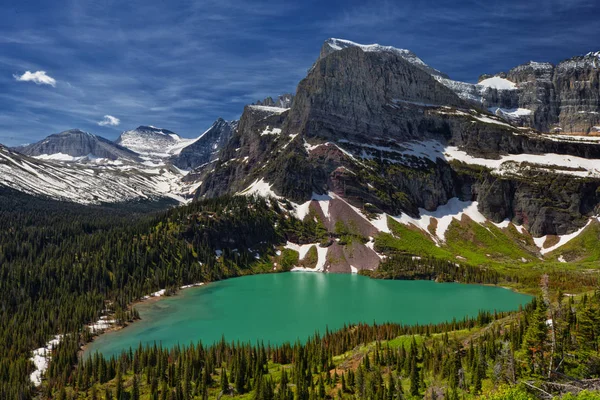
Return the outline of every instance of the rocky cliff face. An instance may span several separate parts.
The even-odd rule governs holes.
[[[104,158],[112,160],[121,159],[138,160],[139,158],[137,154],[121,146],[101,137],[77,129],[73,129],[56,134],[51,135],[39,142],[15,149],[20,153],[31,156],[55,155],[59,154],[72,157],[83,157]]]
[[[583,135],[589,134],[594,135],[600,133],[600,51],[562,61],[556,67],[549,63],[530,62],[513,68],[507,73],[503,73],[496,75],[515,84],[514,90],[500,89],[487,89],[482,91],[481,104],[519,126],[529,126],[541,131]]]
[[[547,135],[520,127],[473,107],[470,102],[443,83],[443,77],[433,75],[395,51],[347,46],[332,50],[329,40],[308,75],[298,86],[292,107],[287,111],[271,107],[246,106],[238,130],[220,155],[218,162],[200,172],[204,181],[196,196],[214,196],[226,193],[259,192],[273,194],[299,204],[319,195],[332,194],[367,213],[418,216],[421,209],[433,211],[455,197],[465,201],[478,201],[480,211],[492,221],[499,223],[506,219],[525,226],[533,235],[564,234],[581,227],[590,216],[598,212],[600,173],[592,160],[600,158],[600,143],[592,140],[579,140]],[[502,77],[487,77],[481,86],[488,99],[507,108],[535,103],[543,96],[552,96],[554,74],[545,66],[530,65],[513,70]],[[548,106],[538,106],[539,114],[561,108],[551,101]],[[533,111],[532,125],[553,122],[537,118]],[[529,92],[518,89],[531,83]]]
[[[301,132],[309,137],[318,137],[324,139],[343,137],[351,141],[361,141],[367,139],[372,142],[380,140],[422,138],[428,134],[430,130],[439,130],[434,121],[424,121],[422,107],[428,105],[466,106],[465,102],[460,99],[450,90],[437,82],[426,72],[407,61],[401,56],[392,52],[366,52],[358,47],[347,47],[320,59],[313,67],[307,78],[300,82],[286,128],[292,134]]]
[[[553,81],[559,106],[558,121],[558,126],[562,132],[587,134],[591,133],[600,134],[600,52],[594,52],[581,57],[575,57],[557,64],[554,72]]]
[[[195,169],[216,159],[220,150],[224,147],[231,137],[237,126],[238,121],[227,121],[220,118],[215,121],[211,127],[192,143],[183,149],[176,155],[171,158],[172,163],[179,168],[187,170]]]

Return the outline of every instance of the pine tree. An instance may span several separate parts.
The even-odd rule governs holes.
[[[410,378],[410,394],[413,396],[419,396],[420,387],[419,369],[418,369],[416,356],[415,356],[413,352],[413,358],[411,363]]]
[[[115,389],[115,399],[118,400],[123,400],[123,386],[122,377],[121,366],[120,362],[117,366],[116,380]]]
[[[227,369],[223,368],[221,370],[221,390],[223,394],[225,394],[229,392],[229,384],[227,376],[226,370]]]
[[[388,375],[387,394],[387,398],[388,400],[392,400],[394,399],[394,395],[396,391],[395,385],[394,378],[391,372]]]
[[[138,376],[135,374],[134,373],[133,380],[131,400],[139,400],[140,398],[140,391],[139,387]]]
[[[546,306],[542,298],[538,298],[536,301],[536,307],[533,313],[523,340],[523,347],[526,352],[529,365],[532,373],[542,374],[544,355],[548,333],[547,318],[547,311]]]

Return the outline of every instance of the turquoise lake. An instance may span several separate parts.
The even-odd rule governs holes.
[[[531,297],[498,287],[426,281],[408,281],[376,280],[352,274],[283,273],[250,276],[231,279],[181,291],[176,296],[164,298],[156,302],[142,303],[136,306],[142,319],[121,330],[101,335],[87,347],[86,355],[98,351],[109,357],[131,347],[135,349],[139,344],[186,345],[200,340],[207,345],[224,338],[228,341],[261,341],[279,344],[288,341],[305,340],[316,331],[334,330],[348,324],[361,322],[372,323],[394,322],[403,324],[436,323],[476,315],[481,310],[510,311],[529,302]]]

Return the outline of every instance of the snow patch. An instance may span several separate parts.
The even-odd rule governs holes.
[[[290,109],[288,108],[284,108],[267,106],[257,105],[248,105],[250,108],[261,111],[269,112],[273,114],[280,114]]]
[[[303,260],[306,256],[309,250],[314,246],[318,249],[320,244],[316,243],[315,243],[299,245],[288,241],[284,247],[284,248],[293,250],[298,252],[299,254],[299,260]]]
[[[511,119],[515,119],[526,116],[530,116],[533,112],[531,110],[523,108],[511,108],[511,109],[496,107],[491,107],[487,109],[492,113],[499,116],[504,117]]]
[[[87,326],[91,333],[96,333],[101,332],[107,329],[108,329],[116,323],[116,320],[110,320],[109,321],[108,316],[101,316],[99,320],[93,324]]]
[[[445,242],[445,233],[454,219],[459,220],[465,215],[469,216],[473,221],[482,224],[488,220],[478,211],[478,202],[474,201],[462,201],[457,198],[452,198],[444,205],[439,206],[435,211],[429,211],[419,207],[419,218],[414,218],[406,214],[402,214],[396,217],[392,216],[397,221],[406,225],[413,225],[421,229],[426,232],[429,232],[428,228],[433,220],[437,220],[437,225],[435,233],[435,237],[441,242]]]
[[[271,189],[272,185],[265,181],[264,178],[261,178],[256,180],[246,189],[236,194],[241,195],[258,195],[262,197],[268,197],[281,198]]]
[[[510,225],[510,220],[508,219],[506,219],[499,223],[494,223],[497,227],[501,229],[506,228]]]
[[[267,127],[260,133],[261,136],[270,135],[277,135],[281,134],[282,130],[279,128],[270,128],[269,126],[265,126]]]
[[[197,282],[199,283],[195,283],[181,286],[180,289],[187,289],[187,288],[203,286],[205,284],[202,282]]]
[[[549,235],[541,236],[543,237],[533,238],[535,245],[540,249],[540,253],[544,255],[553,251],[580,235],[585,229],[594,219],[589,219],[585,226],[576,231],[569,234],[561,235],[558,236],[559,239],[557,243],[552,246],[548,248],[543,247]]]
[[[438,158],[447,161],[455,160],[463,162],[467,164],[483,166],[492,169],[496,175],[514,174],[518,173],[520,164],[525,163],[532,164],[539,167],[545,167],[552,168],[555,173],[559,173],[581,177],[600,177],[600,164],[597,159],[588,159],[569,155],[549,153],[545,154],[513,154],[503,155],[496,159],[489,159],[472,156],[455,146],[445,146],[434,140],[429,141],[411,142],[404,145],[408,148],[401,153],[408,155],[412,155],[423,158],[427,158],[434,162]],[[567,169],[560,169],[562,167]]]
[[[513,90],[517,89],[516,84],[506,79],[498,77],[493,77],[482,80],[477,84],[489,88],[501,90]]]
[[[30,375],[30,379],[35,386],[41,386],[42,378],[48,367],[49,363],[51,359],[52,352],[60,342],[64,335],[56,335],[53,339],[46,343],[47,344],[43,347],[33,350],[33,356],[29,359],[34,363],[35,369]]]

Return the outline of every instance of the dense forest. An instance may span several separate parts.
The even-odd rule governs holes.
[[[31,396],[32,390],[29,374],[33,366],[29,360],[32,350],[40,347],[56,334],[81,333],[83,326],[97,320],[105,309],[115,314],[121,324],[134,316],[127,309],[129,304],[147,294],[166,287],[169,292],[184,284],[212,281],[234,276],[271,270],[267,265],[270,256],[275,256],[274,245],[284,243],[287,238],[316,240],[311,237],[319,234],[316,223],[305,224],[285,214],[276,202],[258,198],[232,197],[204,201],[156,213],[153,203],[116,206],[83,206],[38,199],[14,192],[2,191],[0,208],[0,398],[18,398]],[[72,351],[67,362],[61,364],[60,359],[52,365],[69,369],[77,354]],[[217,258],[216,249],[223,250]]]
[[[107,359],[98,354],[80,362],[75,369],[64,375],[50,374],[47,395],[60,399],[201,399],[230,397],[267,400],[356,399],[460,399],[480,396],[490,399],[525,399],[548,398],[561,393],[565,399],[592,399],[600,396],[586,389],[597,387],[600,374],[600,360],[598,334],[600,330],[600,292],[577,301],[570,297],[561,297],[555,306],[539,297],[517,314],[496,314],[482,311],[477,318],[435,325],[417,326],[402,326],[394,324],[349,326],[335,332],[326,332],[322,337],[316,334],[305,342],[278,346],[222,342],[207,346],[201,344],[165,349],[155,345],[124,351],[120,356]]]
[[[147,203],[95,206],[84,206],[40,199],[2,189],[0,203],[0,399],[50,398],[121,399],[176,399],[233,397],[263,399],[364,398],[467,398],[500,390],[497,399],[533,395],[540,397],[564,391],[578,392],[593,384],[589,379],[600,377],[598,342],[600,335],[600,297],[596,292],[580,298],[564,297],[557,289],[597,287],[597,276],[566,271],[536,272],[528,275],[510,274],[433,258],[427,259],[392,252],[371,277],[389,279],[427,279],[496,284],[514,281],[537,289],[541,275],[546,277],[555,292],[537,300],[522,311],[511,314],[482,313],[478,318],[437,325],[406,327],[392,324],[353,326],[309,338],[307,342],[265,347],[262,343],[217,343],[167,349],[155,347],[132,349],[111,360],[97,355],[88,360],[78,360],[78,350],[92,336],[84,327],[108,312],[122,325],[136,317],[132,302],[163,287],[170,294],[185,284],[214,281],[247,274],[285,271],[292,267],[294,258],[288,251],[278,252],[277,248],[288,240],[298,243],[329,243],[334,237],[314,218],[298,221],[278,201],[252,197],[227,197],[200,201],[161,212],[166,204]],[[28,376],[35,369],[30,359],[33,350],[40,347],[57,334],[63,335],[41,386],[35,389]],[[593,395],[582,392],[578,398]]]

